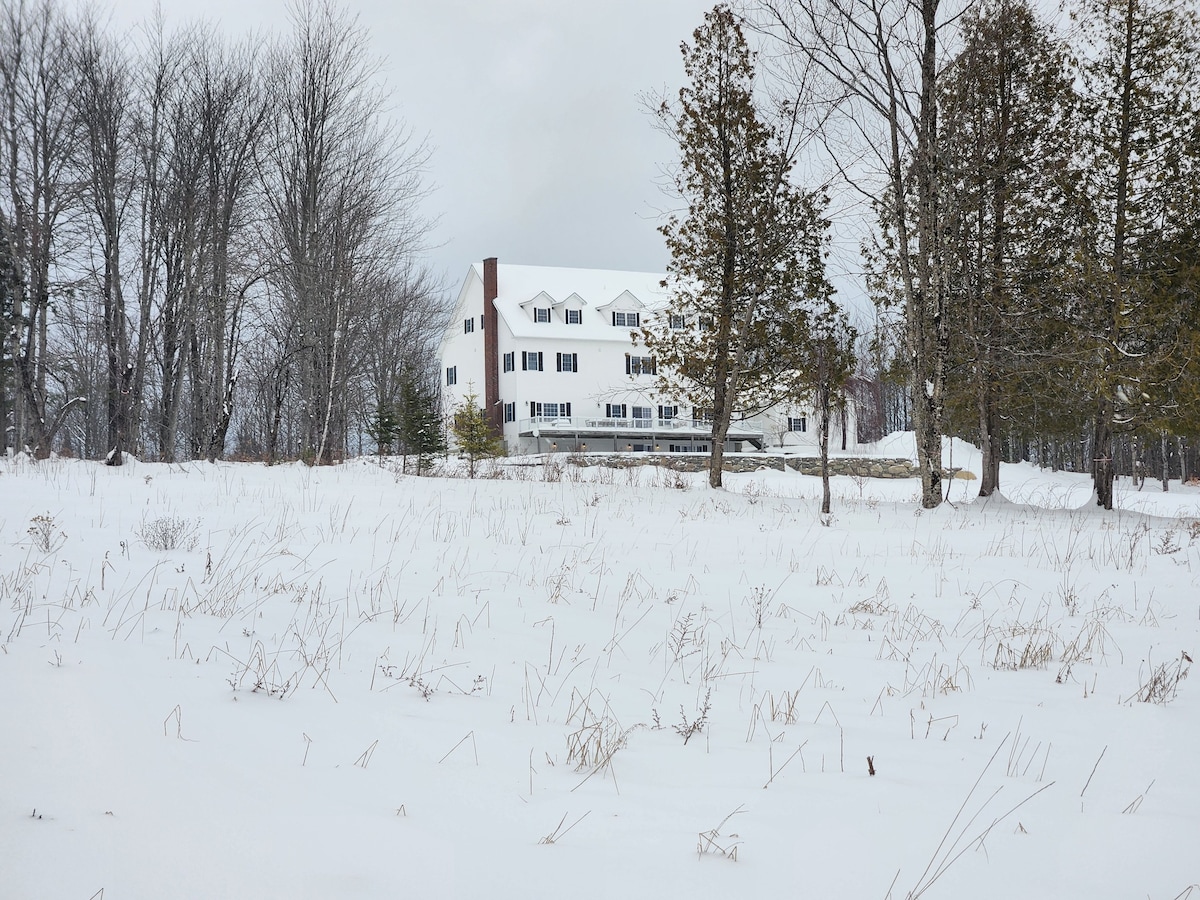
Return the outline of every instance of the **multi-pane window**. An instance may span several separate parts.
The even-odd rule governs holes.
[[[680,314],[670,314],[669,319],[669,328],[672,330],[683,330],[686,326],[686,319],[684,315]]]
[[[531,402],[531,413],[534,417],[551,418],[557,418],[570,417],[571,413],[571,403],[567,402]]]
[[[538,323],[548,323],[551,321],[550,308],[542,308],[534,307],[534,321]]]
[[[640,314],[636,312],[614,312],[612,314],[612,322],[614,326],[623,327],[638,327],[640,320]]]
[[[606,418],[615,419],[623,419],[627,417],[627,404],[612,404],[610,403],[606,405]]]
[[[807,432],[807,418],[804,414],[797,417],[788,417],[788,430],[792,432]]]
[[[582,311],[577,309],[569,309],[565,311],[565,318],[566,324],[582,324]]]
[[[456,367],[446,367],[446,386],[452,386],[457,384],[457,376]]]
[[[653,411],[652,407],[632,406],[632,415],[634,427],[639,428],[649,428],[653,427]]]
[[[693,417],[696,421],[707,422],[712,422],[714,418],[714,410],[710,407],[697,407],[693,409]]]
[[[510,372],[515,370],[515,351],[503,354],[503,372]]]
[[[578,372],[578,353],[557,353],[557,371],[562,372]]]
[[[543,352],[522,351],[522,369],[528,371],[543,371]]]
[[[673,420],[678,415],[678,406],[674,405],[660,405],[658,408],[658,417],[663,420]]]
[[[472,333],[474,330],[474,318],[472,317],[464,320],[464,333]]]
[[[514,422],[516,419],[516,402],[510,402],[503,405],[504,422]]]
[[[711,331],[714,327],[714,322],[711,316],[701,316],[698,320],[698,327],[700,331]]]
[[[651,374],[656,374],[656,366],[654,357],[646,357],[626,355],[626,374],[631,375]]]

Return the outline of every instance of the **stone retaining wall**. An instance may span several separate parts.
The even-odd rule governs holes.
[[[708,463],[708,454],[667,455],[655,454],[615,454],[611,455],[591,454],[571,454],[565,459],[572,464],[587,466],[603,465],[613,468],[627,468],[640,465],[657,465],[677,471],[695,472],[704,471]],[[917,475],[916,467],[906,458],[860,458],[836,457],[829,460],[830,475],[844,475],[877,478],[911,478]],[[724,471],[745,473],[766,469],[781,471],[786,467],[802,474],[818,476],[820,472],[820,459],[805,457],[785,457],[777,455],[743,455],[735,454],[724,457]]]

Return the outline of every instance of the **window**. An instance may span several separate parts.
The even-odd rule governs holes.
[[[697,407],[693,409],[693,419],[700,422],[712,422],[714,418],[714,412],[712,408],[702,407]]]
[[[533,402],[531,405],[531,412],[534,417],[549,418],[557,418],[570,417],[571,413],[571,404],[568,402]]]
[[[678,415],[678,406],[674,405],[660,405],[658,408],[658,418],[664,420],[673,420]]]
[[[538,323],[548,323],[551,321],[550,310],[549,308],[538,308],[534,307],[534,321]]]
[[[579,372],[578,368],[577,353],[557,353],[557,371],[562,372]]]
[[[632,409],[633,424],[635,428],[649,428],[653,427],[653,409],[649,407],[634,406]]]
[[[457,384],[457,378],[456,367],[448,367],[446,370],[446,386],[452,386]]]
[[[472,333],[474,330],[474,318],[472,317],[464,320],[464,333]]]
[[[672,330],[683,330],[686,326],[686,320],[684,315],[680,314],[670,314],[669,319],[669,328]]]
[[[639,327],[640,314],[636,312],[612,312],[612,319],[613,325],[619,327]]]
[[[701,316],[698,320],[698,327],[700,331],[712,331],[714,328],[714,323],[712,317],[706,316]]]
[[[613,419],[622,419],[627,418],[627,404],[611,404],[606,404],[606,418]]]
[[[804,414],[798,417],[788,417],[788,431],[793,432],[807,432],[807,418]]]
[[[522,351],[522,369],[528,371],[543,371],[543,352]]]
[[[515,352],[508,352],[503,355],[503,372],[510,372],[515,370]]]
[[[582,311],[577,309],[569,309],[565,311],[565,318],[566,324],[582,324]]]
[[[656,374],[656,366],[654,357],[649,357],[631,356],[626,354],[626,374],[632,375],[651,374]]]
[[[504,403],[503,412],[504,422],[514,422],[516,419],[516,402]]]

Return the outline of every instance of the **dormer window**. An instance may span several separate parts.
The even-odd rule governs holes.
[[[534,321],[537,323],[549,323],[551,320],[550,308],[534,307]]]
[[[612,324],[616,327],[629,327],[634,328],[639,327],[640,319],[640,314],[636,312],[614,312],[612,314]]]
[[[582,311],[578,309],[567,309],[565,312],[565,318],[566,324],[570,325],[575,324],[575,325],[582,324]]]

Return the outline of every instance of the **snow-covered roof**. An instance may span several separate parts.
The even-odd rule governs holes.
[[[635,311],[660,309],[666,302],[666,292],[661,286],[664,274],[624,271],[514,265],[499,263],[497,267],[497,290],[496,309],[513,336],[629,342],[629,328],[614,327],[607,309]],[[549,323],[534,323],[530,306],[553,306],[554,312]],[[564,308],[581,308],[583,323],[566,325]],[[480,262],[473,265],[474,273],[482,280],[483,268]],[[543,298],[535,304],[530,302],[544,294],[552,303]]]

